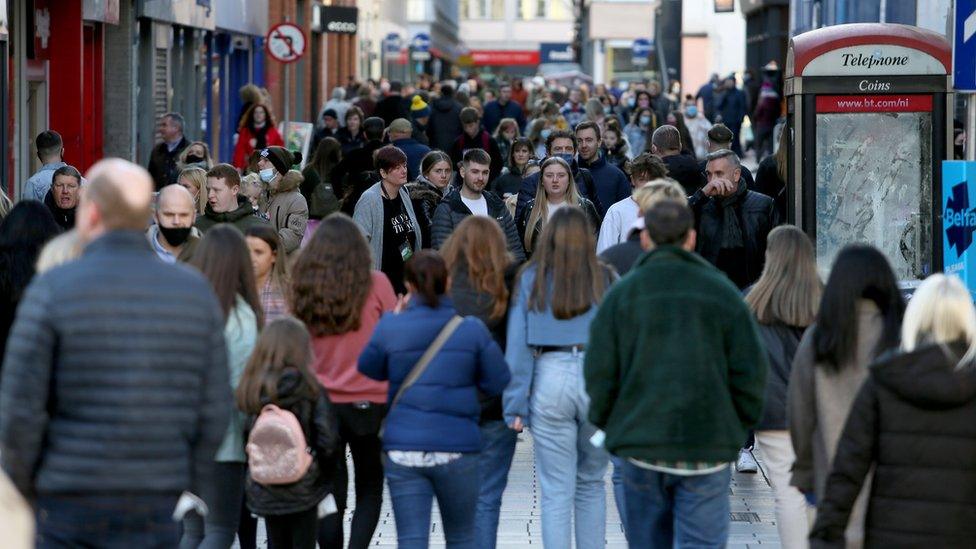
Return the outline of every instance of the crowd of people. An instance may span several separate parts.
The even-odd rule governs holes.
[[[728,537],[731,469],[756,472],[751,448],[759,448],[776,500],[777,525],[783,546],[966,546],[974,533],[976,429],[966,420],[976,404],[976,310],[958,278],[936,274],[921,283],[907,307],[886,258],[870,245],[842,249],[823,284],[809,236],[785,222],[787,134],[754,117],[760,161],[756,179],[742,163],[741,120],[750,101],[733,81],[716,79],[696,96],[668,97],[655,82],[619,91],[606,86],[525,90],[519,80],[482,90],[473,82],[411,86],[392,81],[337,89],[323,108],[310,159],[283,147],[268,103],[248,87],[233,163],[214,163],[204,142],[188,142],[178,113],[163,115],[148,170],[118,158],[99,161],[83,175],[66,163],[59,134],[47,130],[34,141],[42,167],[0,222],[0,352],[0,463],[14,488],[35,510],[38,547],[206,547],[254,547],[259,516],[272,548],[367,547],[374,537],[387,484],[401,548],[428,547],[433,500],[438,501],[447,547],[494,548],[509,471],[523,431],[530,433],[541,492],[542,537],[545,547],[589,549],[605,545],[607,469],[626,536],[631,547],[724,546]],[[776,88],[762,84],[756,111],[768,116]],[[345,521],[350,480],[356,495],[350,524]]]

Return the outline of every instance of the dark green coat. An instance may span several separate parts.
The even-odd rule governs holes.
[[[256,214],[250,202],[242,196],[238,196],[238,209],[228,212],[214,212],[209,204],[205,207],[205,213],[197,217],[194,226],[199,230],[204,233],[214,226],[221,223],[230,223],[236,226],[242,233],[246,233],[248,228],[255,225],[268,225],[268,220],[258,214]]]
[[[760,418],[767,365],[766,354],[761,345],[754,321],[737,288],[718,270],[698,256],[675,246],[663,246],[642,256],[631,272],[610,289],[593,320],[584,371],[586,386],[591,399],[589,421],[606,432],[606,448],[614,455],[646,461],[733,461],[746,438],[747,432]]]

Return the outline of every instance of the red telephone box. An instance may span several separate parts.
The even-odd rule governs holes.
[[[941,163],[952,150],[951,46],[942,35],[906,25],[868,23],[827,27],[798,35],[789,42],[785,87],[788,105],[787,126],[793,144],[788,154],[791,185],[787,185],[790,220],[807,232],[815,243],[819,268],[825,273],[841,247],[858,241],[876,246],[886,255],[900,280],[917,280],[942,268],[941,246]]]

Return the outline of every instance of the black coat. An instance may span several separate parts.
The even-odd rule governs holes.
[[[261,396],[262,405],[273,404],[294,414],[300,423],[308,446],[312,451],[314,458],[310,467],[302,479],[294,483],[283,485],[263,485],[256,483],[248,474],[245,485],[248,509],[259,516],[278,515],[301,512],[314,507],[332,491],[339,468],[339,440],[337,419],[334,408],[323,389],[319,388],[317,400],[310,399],[303,388],[304,380],[296,369],[291,369],[284,372],[277,385],[277,398],[273,400],[266,395]],[[257,417],[252,416],[248,418],[248,432]]]
[[[175,149],[171,153],[166,143],[159,143],[152,149],[148,166],[148,170],[154,181],[156,191],[167,185],[177,183],[179,172],[178,160],[181,153],[188,147],[189,143],[184,136]]]
[[[676,154],[661,158],[668,169],[668,176],[676,181],[684,188],[686,195],[690,196],[707,183],[698,164],[692,156],[683,154]]]
[[[348,128],[349,127],[343,127],[338,130],[335,136],[342,146],[342,155],[347,155],[353,151],[364,146],[367,140],[364,133],[361,129],[359,134],[354,136]],[[313,154],[316,149],[310,149]]]
[[[65,231],[71,230],[74,227],[77,208],[63,209],[58,206],[53,196],[53,190],[49,190],[46,194],[43,202],[53,216],[57,224]]]
[[[908,353],[884,357],[874,364],[853,405],[837,449],[823,499],[819,502],[817,519],[810,536],[812,547],[844,547],[844,527],[870,467],[875,466],[865,525],[865,547],[972,547],[976,536],[976,371],[972,366],[956,369],[956,363],[966,350],[966,345],[960,342],[949,346],[929,345]]]
[[[778,173],[776,155],[770,155],[761,161],[758,167],[755,183],[750,188],[750,189],[768,196],[773,199],[777,211],[778,219],[782,222],[787,219],[787,196],[786,183],[781,180]],[[743,171],[748,174],[748,169]]]
[[[463,133],[457,138],[449,150],[445,151],[449,154],[455,167],[461,162],[464,152],[473,148],[479,148],[484,150],[489,154],[490,160],[489,185],[500,175],[504,167],[504,161],[496,141],[492,138],[488,132],[482,129],[480,134],[472,139],[467,134]]]
[[[405,98],[398,94],[394,94],[385,97],[377,103],[373,116],[379,117],[384,120],[384,124],[387,128],[396,118],[404,118],[410,121],[409,99]]]
[[[35,277],[23,297],[8,341],[0,390],[0,446],[3,469],[23,494],[155,494],[177,497],[184,490],[196,491],[211,482],[216,450],[224,437],[232,404],[224,331],[225,319],[208,281],[192,268],[160,262],[141,231],[112,231],[91,242],[79,259]]]
[[[431,233],[432,247],[436,249],[440,248],[461,221],[473,214],[461,199],[460,191],[453,191],[447,194],[435,210],[431,227]],[[525,260],[525,252],[514,221],[503,201],[489,191],[483,194],[487,203],[488,214],[498,222],[506,237],[508,251],[514,256],[516,262],[520,263]]]
[[[526,206],[522,212],[520,217],[516,220],[516,225],[520,241],[524,243],[526,232],[532,230],[531,237],[532,249],[534,250],[538,238],[541,234],[544,226],[542,219],[537,220],[534,227],[530,229],[528,226],[528,221],[535,204],[534,197]],[[594,230],[594,234],[598,237],[602,221],[602,219],[593,202],[586,198],[580,196],[578,206],[583,211]],[[531,256],[531,251],[527,250],[526,257]]]
[[[437,188],[425,178],[421,175],[417,180],[407,184],[406,188],[408,192],[421,229],[422,237],[422,248],[432,248],[431,233],[431,225],[433,220],[434,212],[437,206],[443,198],[443,192]]]
[[[730,208],[738,216],[743,238],[745,251],[741,260],[745,262],[745,269],[748,280],[747,285],[756,281],[761,274],[764,265],[767,235],[778,223],[773,202],[769,197],[752,191],[746,191]],[[721,248],[723,231],[723,209],[717,200],[707,197],[700,191],[689,197],[689,204],[695,213],[696,219],[697,241],[696,251],[713,265],[717,265]]]
[[[432,101],[431,106],[431,114],[427,129],[427,133],[429,140],[429,146],[433,149],[448,152],[463,131],[459,116],[462,106],[452,97],[443,97]]]
[[[754,430],[787,430],[786,410],[787,388],[794,356],[804,333],[805,328],[794,327],[779,323],[769,324],[757,323],[761,340],[766,351],[770,367],[766,380],[762,418]]]
[[[627,240],[609,247],[600,254],[600,259],[612,266],[621,278],[630,271],[636,262],[644,252],[640,240],[640,231],[635,230],[629,235]]]
[[[368,141],[363,147],[354,150],[344,157],[335,168],[332,175],[333,186],[339,185],[339,194],[342,198],[341,211],[352,216],[355,206],[363,192],[379,180],[379,176],[374,167],[373,153],[384,145],[380,140]]]

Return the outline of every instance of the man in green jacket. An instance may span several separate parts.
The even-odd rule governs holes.
[[[618,282],[606,296],[593,323],[584,368],[585,382],[590,397],[589,420],[605,432],[605,446],[621,465],[624,488],[624,527],[631,547],[725,546],[729,528],[729,497],[730,467],[749,429],[760,417],[767,364],[754,322],[736,287],[721,272],[691,251],[695,248],[694,216],[686,206],[665,200],[646,212],[642,243],[645,250],[655,248],[640,259],[629,275]]]
[[[199,231],[205,233],[214,226],[221,223],[230,223],[236,226],[242,233],[246,233],[248,228],[255,225],[267,225],[269,221],[256,213],[249,200],[240,193],[241,181],[240,175],[234,167],[225,163],[216,165],[207,172],[207,203],[204,214],[198,216],[194,224]]]

